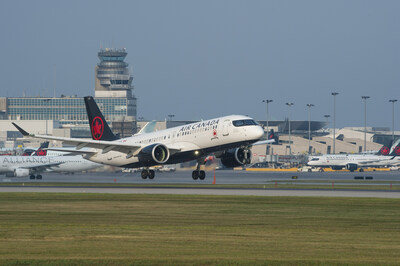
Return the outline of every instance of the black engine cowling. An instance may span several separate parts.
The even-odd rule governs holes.
[[[346,169],[350,171],[351,172],[355,172],[353,171],[357,170],[358,166],[359,165],[355,164],[350,163],[346,165]]]
[[[138,156],[139,162],[146,166],[150,166],[160,164],[166,163],[169,158],[170,154],[168,149],[165,145],[161,144],[153,144],[144,148],[139,152]]]
[[[250,150],[248,149],[241,148],[238,148],[234,149],[230,149],[225,151],[221,156],[221,160],[222,164],[226,167],[231,168],[239,166],[246,164],[248,164],[251,162],[252,154]]]

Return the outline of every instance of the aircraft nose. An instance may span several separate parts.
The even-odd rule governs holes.
[[[254,133],[254,138],[257,139],[261,139],[264,135],[264,131],[262,127],[261,126],[257,126],[254,130],[253,135]]]

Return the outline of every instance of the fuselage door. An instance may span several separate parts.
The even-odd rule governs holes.
[[[223,136],[228,136],[229,134],[229,127],[231,122],[229,121],[231,120],[225,120],[223,123],[223,131],[222,129],[223,133]]]

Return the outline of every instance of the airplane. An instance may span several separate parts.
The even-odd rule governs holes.
[[[375,154],[334,154],[330,155],[328,154],[320,156],[310,156],[309,160],[307,165],[315,167],[329,167],[335,170],[346,169],[352,172],[356,171],[358,168],[360,172],[363,172],[365,167],[379,167],[396,165],[400,163],[399,157],[400,153],[400,139],[397,139],[390,148],[385,145]]]
[[[260,141],[264,134],[264,129],[250,117],[241,115],[231,115],[148,133],[144,133],[120,139],[112,132],[92,96],[85,96],[84,100],[88,116],[92,139],[58,137],[54,136],[30,134],[13,122],[13,125],[21,132],[23,136],[49,140],[56,140],[76,147],[75,153],[83,148],[90,148],[89,150],[81,151],[85,159],[98,163],[125,168],[143,168],[140,175],[144,179],[154,179],[155,171],[148,168],[152,166],[181,163],[197,159],[197,167],[192,173],[192,179],[205,180],[205,172],[200,168],[205,164],[204,160],[208,155],[213,154],[227,167],[235,167],[250,163],[252,154],[250,149],[251,145],[271,143],[275,141],[273,137],[267,140]]]
[[[0,174],[4,174],[8,177],[24,177],[28,176],[32,179],[42,179],[42,175],[39,173],[48,172],[80,172],[102,166],[102,165],[86,160],[81,155],[65,156],[47,156],[47,152],[46,147],[48,147],[49,142],[44,142],[38,150],[37,150],[29,156],[0,156]]]

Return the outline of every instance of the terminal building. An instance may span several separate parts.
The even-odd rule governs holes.
[[[137,112],[136,105],[136,99],[133,93],[134,88],[132,84],[133,78],[132,73],[129,72],[128,65],[124,60],[127,54],[125,49],[108,49],[103,49],[97,54],[100,61],[95,68],[95,99],[106,118],[109,122],[115,133],[124,136],[130,135],[136,131],[136,116]],[[90,133],[88,123],[85,105],[82,97],[61,95],[61,97],[16,97],[0,98],[0,119],[5,120],[18,120],[20,124],[26,121],[47,121],[44,133],[37,128],[32,129],[39,133],[53,134],[53,127],[48,125],[58,125],[66,131],[71,131],[63,134],[74,137],[90,137]],[[57,120],[57,124],[52,122]]]

